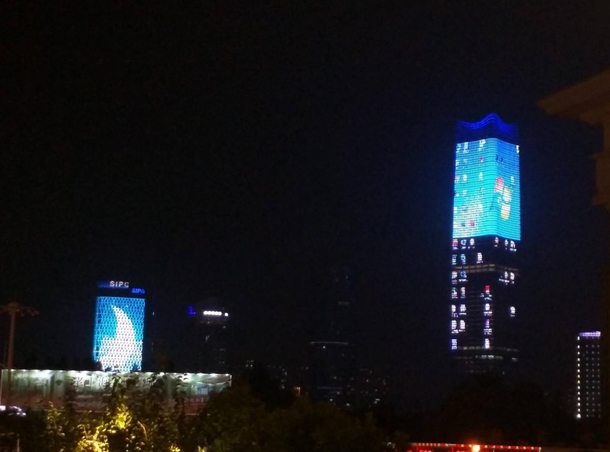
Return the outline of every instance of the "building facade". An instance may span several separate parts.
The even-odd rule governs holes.
[[[145,289],[133,287],[126,281],[108,281],[99,283],[97,290],[93,345],[93,359],[101,371],[124,372],[138,372],[142,370],[142,359],[144,332],[145,300]]]
[[[33,370],[14,369],[11,371],[11,403],[24,408],[48,409],[50,403],[61,410],[68,399],[67,394],[72,391],[73,408],[78,411],[105,412],[113,383],[117,379],[125,383],[128,379],[132,384],[128,390],[137,391],[147,391],[153,382],[162,384],[165,400],[170,406],[175,403],[174,393],[178,384],[183,397],[185,414],[199,414],[212,393],[219,392],[231,385],[231,375],[226,374],[160,373],[143,372],[133,373],[112,373],[97,371]],[[8,378],[8,369],[2,369],[2,377],[5,382]]]
[[[459,122],[456,136],[450,291],[449,349],[454,361],[460,371],[469,374],[506,374],[518,360],[516,321],[518,310],[517,290],[520,276],[517,261],[517,255],[521,239],[519,149],[516,127],[503,123],[497,115],[491,114],[476,123]]]
[[[349,381],[354,375],[353,332],[354,328],[352,314],[354,295],[352,273],[349,267],[344,264],[331,269],[327,276],[327,284],[323,285],[326,292],[323,296],[324,302],[320,310],[316,325],[315,340],[310,342],[308,352],[310,393],[314,399],[331,401],[339,404],[347,397]]]
[[[601,349],[601,331],[580,332],[577,337],[576,352],[576,419],[600,419],[602,414],[601,377],[601,360],[602,356]]]
[[[229,313],[222,305],[218,297],[209,297],[195,306],[189,307],[189,316],[192,320],[191,327],[193,331],[194,346],[192,350],[189,367],[192,372],[217,373],[226,373],[228,369]]]

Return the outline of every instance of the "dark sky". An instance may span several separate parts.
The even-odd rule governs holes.
[[[599,326],[600,275],[608,247],[606,213],[589,205],[595,190],[592,154],[601,150],[601,132],[574,122],[546,117],[535,101],[607,67],[610,62],[610,4],[606,1],[503,2],[377,2],[204,2],[182,9],[173,2],[99,2],[72,10],[67,1],[50,8],[29,1],[3,7],[0,169],[0,302],[15,298],[40,310],[38,318],[19,321],[17,362],[36,347],[41,355],[85,356],[91,350],[95,283],[102,279],[126,279],[146,287],[161,320],[162,337],[179,360],[189,345],[181,327],[188,305],[213,292],[224,295],[233,314],[240,359],[255,358],[276,362],[297,362],[324,294],[320,284],[328,267],[347,262],[354,271],[359,338],[363,354],[416,392],[432,394],[443,381],[447,344],[447,305],[455,121],[476,121],[493,111],[519,128],[521,134],[523,301],[524,375],[550,388],[570,385],[574,333]]]

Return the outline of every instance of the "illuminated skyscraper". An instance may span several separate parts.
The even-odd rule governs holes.
[[[101,370],[117,372],[130,372],[142,370],[142,357],[145,307],[145,289],[130,287],[130,283],[126,281],[110,281],[99,283],[96,301],[96,308],[93,347],[93,361],[99,364]]]
[[[576,419],[599,419],[602,413],[601,402],[602,402],[601,391],[601,333],[598,331],[580,332],[577,337],[576,387]]]
[[[503,375],[518,361],[515,325],[519,307],[516,292],[519,282],[519,271],[517,265],[517,252],[521,241],[519,149],[516,127],[503,123],[497,115],[491,114],[477,123],[459,122],[457,128],[455,159],[450,298],[449,347],[452,355],[461,370],[470,374],[493,373]]]

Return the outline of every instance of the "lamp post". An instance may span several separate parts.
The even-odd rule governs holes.
[[[8,353],[6,366],[7,374],[7,388],[6,405],[10,405],[11,387],[11,376],[13,367],[14,351],[14,345],[16,321],[17,315],[22,316],[33,316],[38,315],[38,311],[31,307],[26,306],[14,301],[0,307],[0,313],[7,313],[10,317],[10,321],[9,340]],[[2,387],[1,383],[2,379],[0,377],[0,391]],[[0,393],[0,404],[1,402],[2,394]]]

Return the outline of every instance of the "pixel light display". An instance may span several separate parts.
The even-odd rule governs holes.
[[[96,300],[96,319],[95,323],[93,357],[94,361],[100,363],[103,371],[124,372],[141,371],[142,367],[143,334],[144,324],[145,298],[107,296],[99,296]]]
[[[519,146],[494,138],[456,143],[454,186],[453,221],[453,238],[463,238],[494,235],[513,240],[520,240],[520,185],[519,162]]]

